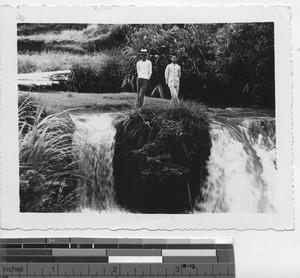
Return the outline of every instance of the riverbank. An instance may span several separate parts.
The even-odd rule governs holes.
[[[121,111],[134,108],[136,99],[136,94],[127,92],[112,94],[86,94],[71,92],[47,92],[43,93],[39,92],[25,92],[19,91],[19,95],[28,95],[38,100],[44,107],[49,113],[56,113],[64,111],[70,109],[79,109],[95,111],[102,112],[112,112]],[[170,105],[170,101],[165,99],[161,99],[155,98],[145,97],[145,108],[153,107],[162,108]]]
[[[135,109],[136,94],[129,93],[111,94],[43,93],[19,93],[20,165],[21,211],[63,212],[80,210],[83,208],[105,210],[116,207],[134,212],[155,213],[183,213],[193,211],[205,178],[205,165],[209,155],[211,146],[207,107],[194,102],[183,101],[176,108],[167,100],[146,97],[143,109]],[[121,117],[113,124],[112,119],[104,112],[114,112]],[[110,123],[106,127],[102,128],[106,121],[104,117],[108,117]],[[32,196],[45,196],[38,200]],[[53,175],[46,179],[42,178],[48,174]],[[61,112],[70,111],[69,115]],[[45,110],[39,110],[41,105]],[[131,176],[135,171],[137,176]],[[66,188],[63,193],[60,188]],[[66,174],[64,169],[69,169]],[[137,164],[140,168],[137,172]]]

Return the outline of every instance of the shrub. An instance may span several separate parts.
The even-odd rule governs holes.
[[[210,153],[211,143],[207,116],[203,105],[188,102],[175,107],[157,108],[159,107],[145,108],[132,112],[124,119],[116,124],[116,143],[114,159],[114,170],[116,197],[118,203],[123,207],[134,212],[153,213],[181,213],[193,210],[196,198],[199,197],[201,187],[206,175],[205,165]]]
[[[19,155],[20,195],[20,212],[56,212],[69,211],[75,209],[77,202],[77,193],[75,173],[77,168],[73,158],[72,137],[74,126],[70,118],[61,114],[57,114],[47,115],[43,108],[39,106],[30,98],[24,98],[19,100]]]
[[[91,60],[89,63],[74,63],[71,69],[70,84],[75,91],[82,93],[115,93],[120,91],[121,84],[124,77],[123,62],[123,58],[121,54],[116,53],[114,54],[93,56],[96,58]]]

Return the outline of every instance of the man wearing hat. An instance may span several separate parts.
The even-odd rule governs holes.
[[[144,102],[144,97],[147,89],[148,83],[152,73],[152,63],[147,58],[147,53],[148,55],[147,49],[141,49],[141,60],[137,62],[137,66],[136,64],[137,70],[137,98],[136,107],[139,108],[143,106]]]

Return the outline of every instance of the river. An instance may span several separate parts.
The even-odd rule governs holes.
[[[193,213],[199,213],[205,212],[212,213],[276,213],[279,201],[276,178],[277,173],[276,166],[276,139],[275,116],[273,111],[257,108],[210,108],[210,130],[212,141],[211,153],[207,165],[208,175],[202,190],[202,197],[197,201]],[[113,161],[115,138],[115,131],[113,122],[117,115],[110,113],[76,113],[70,114],[77,128],[74,134],[74,146],[78,155],[81,178],[80,185],[81,191],[78,211],[85,212],[95,211],[108,212],[125,211],[117,205],[114,188]]]

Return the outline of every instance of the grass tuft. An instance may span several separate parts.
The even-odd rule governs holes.
[[[19,100],[19,143],[20,199],[20,208],[21,212],[61,212],[74,210],[77,204],[76,168],[76,163],[73,158],[72,135],[74,131],[74,125],[69,117],[60,113],[48,115],[40,105],[33,99],[24,97]]]
[[[119,204],[129,210],[147,213],[180,213],[192,211],[206,174],[205,165],[210,153],[211,144],[208,120],[205,106],[191,102],[183,102],[176,107],[170,106],[163,107],[159,106],[149,108],[147,107],[132,112],[116,124],[117,129],[114,162],[114,169],[116,197]]]

